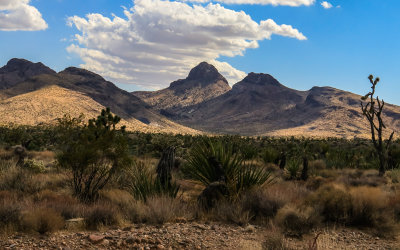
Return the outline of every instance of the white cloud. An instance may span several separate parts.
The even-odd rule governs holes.
[[[244,53],[246,49],[257,48],[259,40],[270,39],[273,34],[295,38],[301,40],[307,40],[303,34],[289,25],[279,25],[270,19],[257,23],[248,15],[242,11],[238,12],[211,3],[206,6],[190,6],[186,3],[156,0],[134,0],[134,7],[129,10],[125,9],[123,18],[115,16],[111,19],[98,14],[89,14],[84,18],[76,16],[68,18],[68,24],[77,28],[79,32],[76,36],[76,43],[71,45],[66,49],[71,53],[77,53],[84,62],[83,67],[96,72],[111,80],[122,83],[133,83],[137,85],[155,89],[166,86],[172,81],[186,76],[190,69],[203,61],[213,63],[232,84],[242,79],[246,73],[234,68],[226,62],[216,60],[221,56],[233,57]]]
[[[309,6],[314,4],[316,0],[184,0],[187,2],[196,2],[200,3],[217,2],[229,4],[242,4],[263,5],[274,5],[272,6],[282,5],[296,7],[304,5],[305,6]]]
[[[30,31],[43,30],[47,28],[48,26],[41,14],[37,9],[29,4],[30,0],[0,0],[0,30],[7,31],[12,31],[21,30]]]
[[[321,2],[321,6],[322,4],[323,8],[328,9],[332,8],[334,6],[332,4],[326,1],[322,1],[324,2]]]

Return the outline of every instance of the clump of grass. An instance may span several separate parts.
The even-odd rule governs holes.
[[[84,205],[80,203],[73,197],[69,195],[55,192],[50,190],[44,190],[34,195],[33,201],[41,206],[49,208],[61,214],[63,218],[67,220],[70,219],[81,217],[84,215],[85,207]]]
[[[351,195],[346,191],[344,187],[332,185],[328,185],[321,188],[311,195],[305,201],[307,205],[312,206],[322,215],[325,222],[342,223],[347,223],[351,214],[352,204]]]
[[[167,222],[170,222],[179,217],[184,217],[187,212],[187,208],[180,200],[169,197],[169,196],[162,195],[160,196],[154,196],[149,198],[146,202],[146,211],[144,215],[144,221],[154,224],[163,224]]]
[[[253,217],[250,210],[247,209],[244,203],[244,200],[239,199],[234,201],[224,200],[219,201],[213,209],[209,213],[212,219],[225,222],[232,223],[242,226],[248,225]]]
[[[85,222],[87,229],[92,230],[97,230],[103,227],[111,226],[120,224],[121,220],[119,212],[115,207],[105,203],[96,203],[91,206],[86,213],[85,218]]]
[[[276,223],[280,226],[285,234],[289,236],[297,237],[301,237],[305,234],[309,233],[310,231],[318,226],[320,222],[320,218],[319,217],[313,208],[309,207],[305,207],[299,208],[292,205],[287,205],[279,210],[277,214],[275,219]]]
[[[150,167],[141,162],[140,162],[133,166],[126,172],[126,177],[121,180],[126,189],[132,194],[135,199],[145,201],[149,198],[153,196],[166,195],[175,198],[177,195],[179,190],[179,186],[176,182],[172,182],[170,186],[164,187],[160,181]]]
[[[20,167],[13,166],[5,172],[0,175],[0,190],[11,190],[19,192],[25,194],[33,194],[38,192],[43,189],[43,183],[34,180],[31,171],[18,168]]]
[[[263,220],[267,220],[274,217],[279,209],[281,208],[289,202],[288,196],[279,191],[277,188],[270,187],[265,189],[263,188],[254,189],[247,193],[243,197],[243,203],[246,210],[250,211],[253,216],[255,221],[262,222]]]
[[[266,237],[262,245],[263,249],[268,250],[289,250],[291,249],[288,242],[285,238],[284,235],[275,228],[272,229],[274,230],[269,231],[266,235]]]
[[[390,213],[391,208],[388,207],[388,201],[389,201],[387,193],[382,190],[382,189],[374,187],[365,187],[360,187],[352,188],[350,192],[352,199],[352,208],[351,225],[361,227],[367,227],[375,229],[375,233],[379,235],[387,237],[393,236],[395,227],[394,219],[393,214]]]
[[[38,207],[34,209],[26,212],[23,216],[22,221],[22,225],[25,230],[37,232],[41,234],[44,234],[56,231],[61,229],[65,226],[65,222],[62,216],[58,213],[52,209],[46,208]]]
[[[21,212],[21,208],[20,204],[13,199],[4,196],[3,199],[0,195],[0,231],[6,231],[18,229],[17,228],[20,222]]]

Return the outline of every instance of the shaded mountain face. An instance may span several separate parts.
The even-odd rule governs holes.
[[[143,91],[139,92],[133,92],[134,95],[140,98],[152,107],[165,113],[169,108],[181,108],[186,106],[193,105],[209,100],[225,93],[231,89],[227,81],[218,71],[214,66],[204,62],[203,62],[191,70],[187,78],[172,82],[168,88],[152,92],[147,92]]]
[[[142,100],[128,92],[118,88],[117,86],[94,73],[80,68],[71,67],[57,73],[51,70],[43,71],[49,73],[36,74],[29,78],[25,77],[20,82],[9,84],[7,83],[8,88],[0,90],[0,99],[6,101],[14,97],[39,90],[46,87],[54,85],[83,94],[97,103],[105,107],[110,107],[113,113],[128,121],[133,119],[137,120],[146,125],[157,127],[157,131],[161,130],[178,132],[180,129],[184,134],[188,131],[193,132],[197,132],[193,130],[174,123],[154,111],[145,103]],[[29,75],[22,69],[28,69],[28,74],[34,65],[44,65],[39,63],[35,64],[27,61],[23,62],[28,66],[18,67],[22,68],[21,75]],[[9,65],[15,65],[11,60],[4,68],[9,69]],[[48,68],[44,66],[43,69]],[[50,109],[53,107],[47,107]]]
[[[180,108],[169,108],[168,113],[170,118],[184,125],[208,132],[249,135],[265,135],[288,136],[294,135],[317,136],[336,136],[340,137],[363,136],[369,136],[369,130],[368,123],[362,115],[360,108],[360,96],[330,87],[315,87],[307,91],[299,91],[285,87],[270,75],[251,73],[245,79],[234,85],[231,90],[220,96],[198,104]],[[400,107],[392,105],[387,105],[384,114],[389,129],[400,131]]]
[[[6,89],[11,87],[18,83],[23,81],[31,77],[43,74],[56,74],[56,72],[41,63],[33,63],[24,59],[19,59],[15,58],[10,60],[9,60],[7,64],[0,69],[0,89]]]

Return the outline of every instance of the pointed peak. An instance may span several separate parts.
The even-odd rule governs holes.
[[[189,74],[186,80],[190,80],[209,81],[213,81],[219,78],[225,80],[223,77],[214,66],[206,62],[201,62],[201,63],[192,69]]]

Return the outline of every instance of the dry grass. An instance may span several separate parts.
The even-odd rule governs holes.
[[[43,234],[49,233],[64,228],[65,222],[62,216],[58,213],[52,209],[40,207],[34,209],[26,212],[23,215],[21,223],[22,229],[25,231],[33,231],[38,233]]]
[[[319,216],[312,207],[301,207],[299,208],[292,205],[287,205],[280,209],[277,214],[275,218],[276,224],[280,226],[285,234],[289,236],[300,237],[310,232],[317,227],[320,223],[320,218]]]

